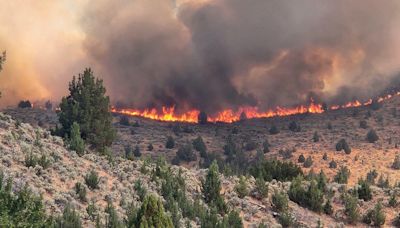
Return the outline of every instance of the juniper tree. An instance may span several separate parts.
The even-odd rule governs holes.
[[[221,182],[219,176],[219,171],[218,166],[216,161],[213,161],[206,175],[205,179],[202,183],[202,191],[205,202],[210,205],[214,206],[220,211],[225,211],[226,209],[225,203],[221,195],[220,196],[221,186]]]
[[[136,227],[156,227],[173,228],[173,224],[172,220],[164,210],[164,208],[161,200],[152,195],[148,195],[150,196],[146,196],[139,210],[138,209],[136,224],[135,222]]]
[[[69,96],[63,97],[60,104],[59,121],[61,125],[61,129],[58,129],[58,133],[62,136],[68,135],[70,137],[73,123],[75,122],[79,124],[82,138],[97,149],[104,151],[106,147],[111,145],[115,137],[115,131],[112,126],[112,117],[110,111],[110,101],[109,97],[105,95],[106,91],[102,80],[95,78],[93,72],[90,68],[84,70],[83,74],[79,74],[78,79],[74,76],[72,80],[69,84]]]

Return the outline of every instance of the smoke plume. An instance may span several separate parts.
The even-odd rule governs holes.
[[[242,106],[258,106],[261,110],[277,106],[288,106],[308,102],[310,97],[330,103],[340,103],[354,98],[363,99],[372,96],[388,85],[400,68],[400,28],[397,23],[400,19],[400,2],[396,0],[363,0],[345,1],[296,0],[278,1],[254,0],[250,1],[236,0],[183,0],[179,1],[163,0],[108,1],[104,0],[81,0],[76,3],[43,1],[42,6],[32,9],[28,7],[39,4],[35,1],[10,3],[4,0],[0,0],[8,11],[0,12],[0,24],[9,24],[7,19],[11,17],[13,24],[5,31],[0,30],[0,47],[8,51],[8,61],[0,77],[1,87],[16,97],[31,96],[42,100],[47,97],[59,98],[66,89],[68,80],[89,65],[104,79],[113,102],[136,108],[175,106],[179,110],[198,109],[211,113],[228,108],[235,109]]]

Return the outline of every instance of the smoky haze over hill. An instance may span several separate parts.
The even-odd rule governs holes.
[[[277,106],[288,106],[306,102],[312,97],[329,102],[339,103],[355,98],[367,98],[383,89],[400,69],[400,29],[397,23],[400,19],[400,2],[396,0],[377,1],[373,0],[337,1],[304,0],[272,1],[259,0],[247,1],[235,0],[201,1],[189,0],[185,1],[153,0],[124,1],[86,0],[79,7],[74,25],[81,35],[70,48],[77,48],[82,61],[67,61],[60,74],[61,80],[64,84],[72,74],[77,74],[80,68],[90,64],[97,75],[103,77],[113,101],[139,108],[169,106],[174,105],[181,110],[196,108],[211,113],[224,109],[250,105],[265,109]],[[43,85],[55,79],[44,74],[33,79],[36,83]],[[48,88],[48,96],[58,97],[59,88]],[[19,69],[15,68],[10,74],[17,74]],[[2,39],[5,34],[0,33]]]

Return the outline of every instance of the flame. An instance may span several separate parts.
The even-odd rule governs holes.
[[[299,114],[312,113],[317,114],[325,112],[322,104],[316,104],[312,98],[308,105],[302,105],[293,108],[277,107],[275,109],[266,111],[259,111],[257,107],[242,107],[235,111],[231,109],[224,110],[211,117],[207,117],[209,122],[219,122],[232,123],[240,120],[243,112],[248,119],[257,118],[269,118],[279,116],[287,116]],[[134,109],[120,109],[112,107],[112,112],[131,116],[137,116],[160,121],[181,122],[197,123],[198,121],[199,110],[191,110],[181,114],[179,114],[175,111],[175,107],[163,107],[161,111],[159,111],[155,108],[142,110]],[[367,106],[372,104],[373,100],[371,99],[363,103],[357,100],[341,105],[333,105],[328,108],[328,110],[333,110],[356,107]],[[394,96],[399,96],[400,92],[377,98],[377,102],[382,102],[391,98]]]

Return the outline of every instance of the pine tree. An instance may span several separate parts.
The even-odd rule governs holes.
[[[239,197],[239,198],[243,198],[248,195],[249,191],[248,190],[246,181],[244,177],[242,176],[241,176],[238,183],[235,187],[235,190]]]
[[[105,95],[106,91],[103,85],[103,81],[95,78],[91,69],[85,69],[84,73],[79,75],[78,79],[74,76],[69,85],[69,90],[70,94],[66,97],[63,97],[58,115],[62,127],[58,133],[62,136],[71,136],[72,125],[75,122],[79,124],[82,138],[97,149],[104,151],[106,147],[111,145],[115,137],[115,132],[112,126],[112,117],[110,111],[110,104],[109,97]]]
[[[61,216],[56,219],[54,227],[59,228],[81,228],[82,226],[82,222],[78,213],[68,204],[67,204],[64,209],[62,216]]]
[[[84,141],[81,137],[80,129],[79,124],[78,124],[75,122],[72,124],[70,137],[69,142],[69,148],[72,150],[76,151],[76,153],[80,156],[84,155],[85,149]]]
[[[164,210],[163,204],[162,204],[161,200],[152,195],[148,195],[144,200],[137,214],[136,227],[141,227],[145,228],[149,227],[158,227],[173,228],[173,224],[172,219],[168,216]]]

